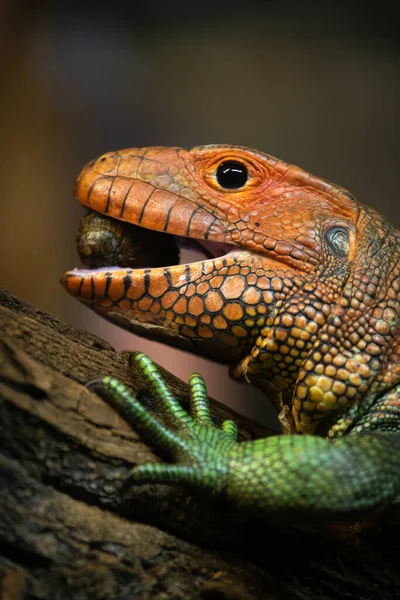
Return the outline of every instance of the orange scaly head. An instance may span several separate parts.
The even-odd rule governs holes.
[[[313,176],[297,167],[291,166],[268,155],[241,147],[214,145],[189,149],[156,147],[144,149],[131,149],[107,154],[88,164],[78,177],[75,192],[81,202],[96,211],[150,229],[197,239],[224,242],[273,258],[301,270],[307,270],[319,265],[321,242],[318,234],[319,225],[329,220],[338,222],[357,221],[358,209],[348,192]]]
[[[384,240],[389,234],[388,226],[379,215],[358,205],[348,192],[271,156],[249,149],[227,145],[211,145],[189,149],[160,147],[124,150],[106,154],[87,165],[77,179],[75,193],[80,201],[94,211],[152,230],[194,239],[213,258],[192,264],[146,269],[103,269],[67,272],[62,280],[66,289],[108,319],[134,331],[237,365],[235,373],[262,385],[267,382],[282,390],[288,404],[293,400],[294,416],[298,430],[312,430],[325,412],[348,406],[352,396],[340,386],[333,392],[326,373],[310,358],[314,347],[327,336],[339,340],[332,332],[331,319],[342,319],[353,290],[348,288],[350,281],[367,286],[372,276],[370,258],[377,256],[371,250],[372,240]],[[322,373],[325,378],[320,389],[318,381]]]

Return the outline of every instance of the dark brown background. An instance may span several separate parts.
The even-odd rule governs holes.
[[[215,142],[234,143],[256,147],[349,188],[361,202],[377,207],[396,225],[400,225],[399,203],[400,58],[394,9],[396,2],[246,1],[189,0],[110,2],[71,0],[47,2],[0,1],[0,125],[1,129],[0,284],[60,317],[105,337],[119,348],[143,349],[168,369],[184,378],[195,369],[205,375],[211,395],[254,416],[266,411],[259,393],[229,381],[226,368],[152,342],[144,341],[106,323],[68,297],[57,281],[65,270],[78,265],[74,241],[76,225],[82,210],[71,194],[74,178],[84,162],[110,149],[146,145],[191,145]]]

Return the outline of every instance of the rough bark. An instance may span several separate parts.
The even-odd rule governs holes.
[[[398,569],[398,524],[393,516],[385,515],[350,525],[294,527],[274,520],[259,523],[237,513],[232,508],[194,496],[183,490],[166,486],[142,486],[132,490],[129,499],[120,494],[121,485],[129,469],[135,464],[158,459],[116,413],[98,397],[84,387],[85,383],[107,373],[115,376],[134,389],[141,400],[151,407],[152,403],[140,373],[130,370],[128,352],[117,354],[108,344],[86,332],[62,323],[4,291],[0,291],[0,585],[1,599],[157,599],[273,599],[400,598],[400,577]],[[239,421],[244,439],[269,433],[234,414],[214,401],[213,411],[217,421],[232,417]],[[187,386],[166,372],[169,383],[186,405]]]

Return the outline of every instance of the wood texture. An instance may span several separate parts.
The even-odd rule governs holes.
[[[261,523],[247,518],[231,508],[168,486],[142,486],[132,490],[128,498],[121,496],[121,485],[129,469],[137,463],[159,460],[117,414],[99,398],[84,387],[86,382],[105,374],[112,374],[134,389],[141,401],[152,408],[152,402],[140,373],[130,370],[130,352],[117,353],[106,342],[64,323],[0,290],[0,587],[2,600],[36,599],[157,599],[301,599],[349,598],[389,600],[400,597],[400,577],[398,567],[399,525],[393,515],[385,515],[350,525],[294,527],[275,519]],[[244,439],[269,433],[213,401],[213,413],[217,421],[233,417],[239,422]],[[166,372],[166,379],[186,405],[187,386]]]

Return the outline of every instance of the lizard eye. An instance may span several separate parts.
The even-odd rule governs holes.
[[[350,248],[349,239],[348,233],[346,229],[339,227],[333,227],[326,232],[326,237],[328,244],[336,256],[341,257],[347,257],[349,253]]]
[[[233,161],[226,161],[219,165],[216,172],[216,177],[220,186],[225,189],[238,189],[244,186],[248,178],[248,172],[246,166],[239,162]]]

